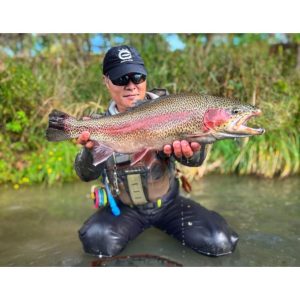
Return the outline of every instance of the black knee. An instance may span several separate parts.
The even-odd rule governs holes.
[[[207,239],[206,249],[201,249],[204,250],[204,254],[211,256],[220,256],[229,254],[233,252],[235,248],[238,241],[238,236],[235,232],[230,233],[222,231],[218,232],[216,232],[211,236],[212,237]]]
[[[185,235],[187,242],[186,242],[191,248],[200,253],[210,256],[220,256],[232,253],[235,249],[238,241],[238,237],[237,233],[232,230],[227,223],[223,217],[217,213],[212,211],[207,211],[198,216],[198,219],[192,222],[191,226],[185,227]]]
[[[204,236],[202,231],[201,237],[197,240],[197,235],[194,235],[192,239],[189,239],[189,246],[194,250],[202,254],[210,256],[220,256],[229,254],[233,252],[235,248],[238,241],[238,236],[235,232],[217,231],[212,232],[208,232]]]
[[[113,233],[110,225],[107,225],[94,223],[85,225],[79,230],[79,237],[83,245],[84,251],[87,253],[95,255],[114,256],[120,253],[125,246],[121,238],[117,236]]]

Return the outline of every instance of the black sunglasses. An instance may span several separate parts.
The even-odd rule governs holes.
[[[110,79],[113,84],[119,86],[123,86],[128,85],[131,80],[134,84],[139,84],[145,81],[146,79],[146,75],[139,73],[130,73],[118,78],[113,80],[111,79]]]

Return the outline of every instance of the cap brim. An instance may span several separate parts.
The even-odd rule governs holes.
[[[144,66],[139,64],[132,64],[126,63],[128,64],[119,65],[119,66],[108,71],[108,75],[110,79],[114,80],[129,73],[140,73],[146,75],[147,75],[147,72]]]

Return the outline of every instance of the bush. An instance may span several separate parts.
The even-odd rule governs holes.
[[[271,47],[268,41],[254,35],[240,36],[240,46],[231,42],[215,44],[203,43],[203,35],[178,35],[187,44],[183,50],[171,51],[162,35],[123,35],[122,43],[129,43],[140,49],[149,73],[148,78],[148,88],[165,87],[170,93],[193,92],[202,92],[222,96],[235,97],[247,102],[260,106],[264,114],[256,122],[267,129],[265,135],[238,142],[226,141],[215,143],[207,163],[213,164],[217,161],[223,162],[210,170],[217,172],[245,174],[256,174],[268,177],[277,176],[285,176],[299,173],[299,125],[300,73],[295,69],[296,61],[296,54],[289,50],[279,50],[275,53],[271,51]],[[0,116],[2,125],[0,129],[0,183],[10,182],[16,184],[25,184],[37,182],[46,182],[50,184],[57,181],[63,182],[76,178],[73,168],[73,159],[79,148],[70,142],[53,144],[46,142],[45,137],[48,115],[53,108],[61,110],[77,117],[104,110],[107,105],[109,97],[102,82],[100,62],[103,58],[103,53],[97,54],[78,52],[73,44],[65,41],[62,36],[48,35],[44,42],[45,47],[33,56],[21,57],[4,55],[0,56]],[[113,35],[108,37],[110,42],[114,40]]]

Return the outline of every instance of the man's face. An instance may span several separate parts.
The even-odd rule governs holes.
[[[104,82],[109,92],[111,97],[116,103],[119,112],[124,112],[128,108],[133,106],[133,105],[137,100],[141,100],[145,98],[146,92],[146,80],[143,82],[139,84],[135,84],[130,80],[128,84],[123,86],[114,85],[109,78],[110,77],[104,76]]]

